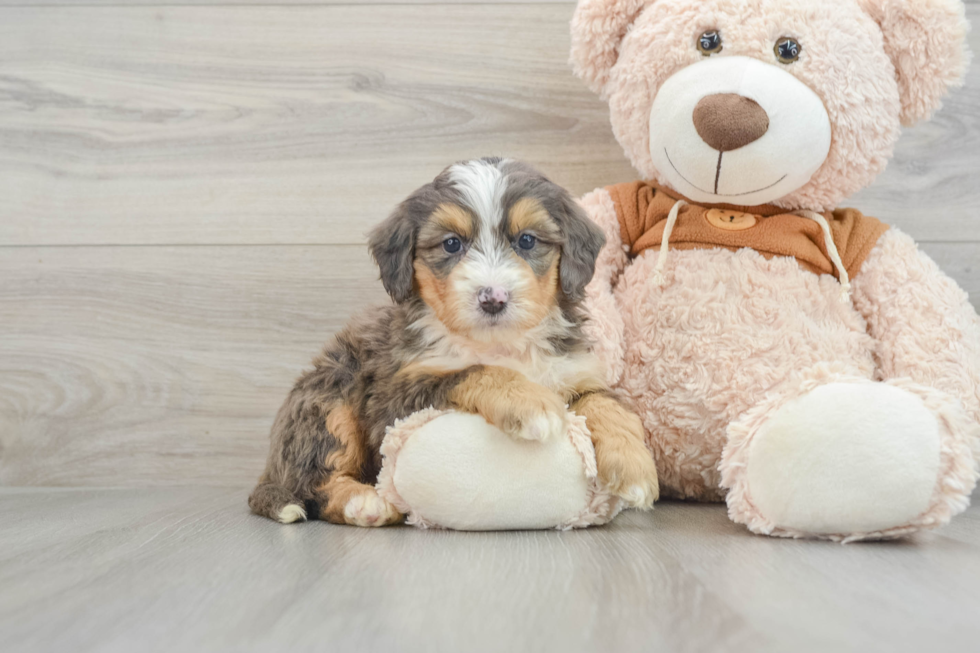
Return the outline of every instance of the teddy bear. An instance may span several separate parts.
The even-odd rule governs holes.
[[[608,238],[587,291],[592,335],[608,370],[608,382],[641,414],[660,477],[661,497],[726,502],[730,519],[759,534],[849,541],[893,538],[942,525],[967,507],[978,478],[980,423],[980,322],[965,293],[902,231],[839,203],[872,182],[890,158],[901,127],[929,118],[950,88],[962,82],[968,60],[964,6],[948,0],[580,0],[572,21],[571,63],[576,74],[608,104],[613,133],[642,179],[598,189],[579,200]]]

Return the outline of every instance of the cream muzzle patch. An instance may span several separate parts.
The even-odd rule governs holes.
[[[831,144],[831,128],[828,114],[819,96],[785,69],[745,56],[715,56],[682,69],[664,82],[652,105],[649,122],[650,152],[654,164],[666,182],[693,200],[705,203],[731,202],[743,205],[754,205],[772,202],[804,186],[827,159]]]

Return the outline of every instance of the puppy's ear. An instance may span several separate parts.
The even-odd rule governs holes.
[[[959,0],[859,0],[860,5],[878,24],[883,34],[885,50],[895,67],[902,107],[900,116],[902,124],[907,126],[931,116],[941,105],[941,101],[950,88],[962,84],[969,58],[966,40],[968,25],[965,16],[965,5]]]
[[[559,279],[562,292],[569,299],[575,303],[584,299],[586,287],[594,275],[596,260],[605,242],[605,237],[601,229],[589,219],[583,208],[562,188],[560,194],[560,204],[562,215],[556,217],[564,236],[564,241],[562,245],[559,272]]]
[[[416,238],[425,214],[420,197],[428,188],[424,187],[405,200],[389,217],[372,231],[369,237],[369,249],[380,270],[380,277],[387,292],[396,303],[405,302],[414,295],[414,261]]]
[[[575,74],[581,78],[592,91],[601,95],[609,77],[609,72],[618,59],[620,43],[631,25],[647,5],[651,4],[654,0],[580,0],[575,11],[571,24],[571,61]]]

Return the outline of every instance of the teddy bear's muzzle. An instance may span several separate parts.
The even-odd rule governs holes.
[[[827,159],[832,141],[830,119],[821,97],[783,66],[743,55],[708,57],[680,69],[663,82],[655,96],[649,114],[649,150],[651,162],[667,185],[692,200],[705,204],[732,203],[748,206],[770,203],[804,186]]]

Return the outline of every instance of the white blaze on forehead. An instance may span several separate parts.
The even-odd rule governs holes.
[[[534,280],[528,268],[511,255],[511,243],[500,235],[500,226],[504,219],[503,197],[508,185],[506,176],[501,169],[506,160],[495,163],[479,160],[453,165],[449,170],[449,175],[464,204],[473,212],[478,222],[476,238],[471,244],[464,258],[455,269],[452,281],[454,291],[460,296],[469,298],[469,308],[476,323],[482,323],[486,316],[480,312],[477,297],[481,289],[490,287],[503,289],[509,293],[510,299],[506,313],[496,318],[497,324],[523,320],[527,309],[525,296]]]
[[[449,174],[456,190],[460,192],[466,205],[475,213],[482,226],[495,227],[503,220],[502,200],[506,185],[506,178],[499,167],[504,161],[496,165],[482,160],[475,160],[450,166]]]

